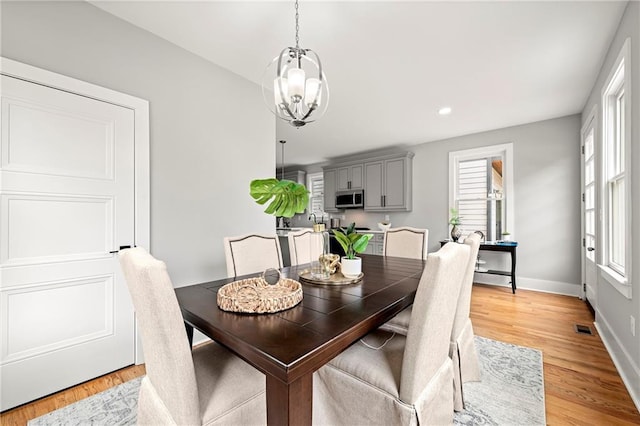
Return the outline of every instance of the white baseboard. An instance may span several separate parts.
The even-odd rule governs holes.
[[[594,324],[611,358],[637,409],[640,411],[640,369],[628,352],[621,344],[616,334],[611,328],[602,313],[596,309],[596,317],[597,321]]]
[[[580,285],[571,283],[536,279],[517,276],[516,279],[517,289],[523,289],[549,293],[567,295],[576,297],[580,296]],[[510,277],[485,274],[475,274],[474,282],[479,283],[511,287],[510,281]]]

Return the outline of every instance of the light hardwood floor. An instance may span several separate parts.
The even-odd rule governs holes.
[[[521,290],[515,295],[511,294],[511,288],[475,285],[473,291],[471,314],[473,325],[477,335],[543,350],[545,390],[547,423],[551,425],[640,425],[640,414],[634,405],[593,325],[593,316],[585,303],[576,298]],[[144,374],[144,366],[132,366],[9,411],[0,414],[0,422],[3,426],[25,425],[27,421],[123,382]],[[577,334],[574,330],[574,324],[589,325],[594,332],[594,336]]]

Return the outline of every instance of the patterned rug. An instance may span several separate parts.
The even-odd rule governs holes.
[[[482,382],[464,383],[463,388],[466,410],[455,414],[454,425],[546,425],[544,394],[542,351],[476,336],[474,341],[480,359],[482,374]]]
[[[475,342],[482,366],[482,381],[463,384],[467,410],[455,414],[454,425],[542,425],[546,423],[545,414],[542,351],[492,340],[476,336]],[[141,378],[137,378],[32,420],[28,422],[28,426],[73,425],[135,425],[138,393]]]

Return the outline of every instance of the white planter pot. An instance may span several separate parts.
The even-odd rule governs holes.
[[[512,237],[510,234],[507,234],[502,236],[504,241],[511,241]]]
[[[357,278],[361,274],[362,270],[362,265],[361,258],[357,257],[353,259],[349,259],[345,257],[341,257],[341,271],[343,275],[347,278]]]

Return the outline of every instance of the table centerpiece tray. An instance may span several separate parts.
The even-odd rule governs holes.
[[[310,271],[306,270],[298,274],[301,282],[316,285],[343,285],[354,284],[360,282],[364,276],[364,273],[361,272],[358,276],[354,278],[350,278],[346,277],[339,271],[335,273],[330,275],[329,279],[319,279],[313,278]]]
[[[279,279],[274,285],[267,282],[264,276],[240,280],[229,283],[221,287],[217,293],[217,303],[219,308],[225,311],[232,312],[258,314],[263,314],[279,312],[291,308],[296,305],[302,300],[303,296],[302,288],[300,282],[287,278],[282,278],[277,270]]]

